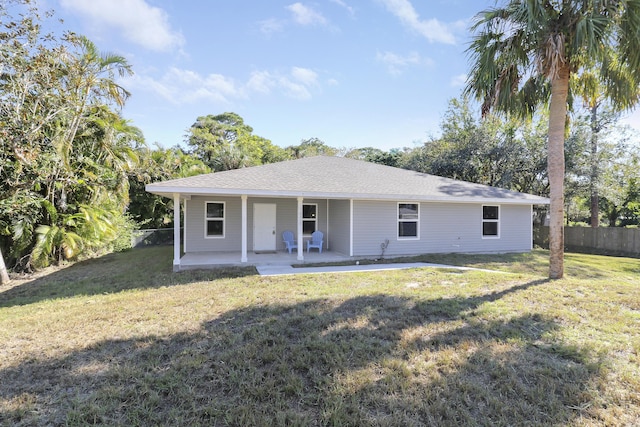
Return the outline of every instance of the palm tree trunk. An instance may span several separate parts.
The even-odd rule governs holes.
[[[6,267],[1,249],[0,250],[0,285],[7,284],[10,280]]]
[[[570,72],[568,65],[564,65],[558,71],[557,76],[553,77],[550,104],[548,143],[548,172],[550,188],[550,229],[549,240],[550,256],[549,279],[559,279],[563,277],[564,269],[564,231],[563,227],[564,217],[564,177],[565,173],[564,142],[567,107],[567,101]]]

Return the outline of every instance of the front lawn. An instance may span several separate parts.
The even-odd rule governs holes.
[[[548,252],[514,255],[427,257],[426,261],[494,269],[500,272],[417,269],[360,273],[261,277],[251,268],[171,273],[171,248],[159,247],[112,254],[0,288],[0,425],[204,425],[288,425],[385,426],[452,425],[640,425],[640,260],[567,253],[565,280],[546,281]]]

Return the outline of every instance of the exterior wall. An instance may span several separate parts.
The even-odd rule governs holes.
[[[282,243],[282,231],[289,230],[293,232],[296,240],[298,239],[297,232],[297,199],[256,199],[249,198],[249,204],[254,200],[263,200],[264,203],[269,203],[269,200],[273,203],[277,203],[277,220],[278,250],[284,250],[284,243]],[[330,236],[332,231],[329,225],[327,211],[327,200],[321,199],[304,199],[303,204],[317,204],[317,209],[316,213],[317,217],[316,229],[324,232],[323,249],[328,249]],[[310,236],[304,235],[303,237],[304,241],[309,240]]]
[[[381,256],[381,243],[388,239],[389,243],[384,255],[403,255],[427,253],[476,252],[521,252],[530,250],[532,242],[532,224],[531,209],[529,205],[500,205],[500,238],[482,238],[482,204],[420,203],[419,239],[397,239],[397,202],[361,201],[354,201],[354,256]]]
[[[329,228],[331,235],[331,251],[338,252],[347,255],[350,253],[350,200],[329,200]]]
[[[532,226],[531,207],[527,205],[500,205],[499,238],[482,238],[482,204],[420,203],[419,239],[401,239],[397,237],[398,219],[397,202],[368,201],[356,200],[354,204],[353,256],[378,256],[382,255],[381,244],[388,238],[389,243],[384,256],[430,253],[473,252],[519,252],[530,251],[532,244]],[[184,226],[185,252],[225,252],[241,250],[241,197],[195,196],[186,201],[185,222]],[[317,229],[325,232],[324,248],[348,255],[350,251],[350,200],[329,200],[305,199],[303,203],[317,203]],[[247,250],[253,251],[253,212],[255,203],[276,203],[276,250],[285,250],[281,237],[284,230],[292,230],[297,237],[297,200],[293,198],[249,198],[247,205]],[[225,238],[205,238],[205,204],[207,202],[225,202]]]
[[[185,238],[185,253],[190,252],[223,251],[241,251],[241,201],[240,197],[232,197],[210,196],[206,197],[194,196],[190,200],[186,200],[186,211],[184,228]],[[225,202],[225,227],[224,238],[205,238],[205,202]]]
[[[253,205],[256,203],[276,204],[276,246],[277,250],[284,250],[285,248],[282,238],[282,233],[286,230],[292,230],[297,241],[297,199],[291,198],[284,199],[268,198],[249,198],[247,203],[248,207],[247,229],[248,233],[248,250],[253,250],[253,217],[254,211]],[[324,232],[324,240],[323,248],[327,248],[328,234],[326,208],[327,204],[326,200],[306,199],[302,203],[313,203],[317,204],[317,229]],[[306,238],[311,236],[304,236],[306,241]]]
[[[241,250],[241,197],[195,196],[186,201],[185,216],[185,252],[224,252]],[[291,198],[282,199],[272,198],[253,198],[249,197],[247,203],[247,250],[252,252],[254,243],[253,217],[254,213],[254,203],[276,204],[276,250],[284,250],[284,244],[282,240],[282,232],[286,230],[292,230],[297,240],[297,199]],[[225,238],[205,238],[205,202],[225,202]],[[327,249],[329,240],[327,209],[327,200],[305,199],[302,203],[317,203],[317,228],[325,234],[323,247]]]

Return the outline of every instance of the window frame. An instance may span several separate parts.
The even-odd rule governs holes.
[[[501,219],[501,206],[492,204],[483,204],[481,210],[481,235],[483,239],[500,239],[501,225],[500,226]],[[485,207],[493,207],[497,208],[497,219],[486,219],[484,216]],[[484,229],[484,223],[495,223],[497,229],[495,235],[491,234],[485,234]]]
[[[397,227],[396,225],[397,240],[420,240],[420,202],[397,202],[396,217]],[[416,236],[400,236],[400,223],[406,223],[412,222],[416,224]],[[400,207],[402,205],[415,205],[417,208],[416,214],[416,218],[401,218]]]
[[[222,201],[206,201],[204,204],[204,239],[224,239],[226,234],[226,202]],[[208,218],[208,204],[221,204],[223,213],[221,218]],[[208,224],[212,221],[222,222],[222,235],[208,235]]]
[[[305,221],[308,222],[314,222],[314,232],[318,230],[318,203],[303,203],[302,206],[302,212],[303,236],[305,237],[309,237],[313,234],[311,233],[305,233],[304,230],[304,225]],[[311,218],[305,218],[304,215],[304,207],[306,206],[314,206],[315,208],[315,217]]]

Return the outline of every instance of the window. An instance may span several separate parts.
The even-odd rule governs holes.
[[[499,237],[499,206],[483,206],[482,233],[483,237]]]
[[[302,209],[302,213],[303,235],[310,235],[317,230],[317,204],[303,204]]]
[[[225,229],[225,206],[224,202],[206,202],[205,207],[206,210],[205,215],[205,237],[210,238],[223,238]]]
[[[398,239],[405,239],[418,238],[419,234],[419,204],[415,203],[398,203]]]

